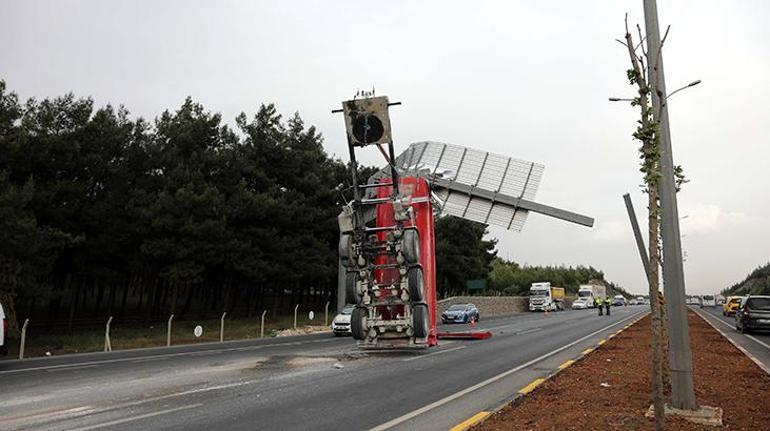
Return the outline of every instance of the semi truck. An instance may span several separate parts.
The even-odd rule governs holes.
[[[604,300],[606,296],[606,290],[605,286],[596,284],[589,284],[587,285],[580,285],[577,294],[578,298],[585,298],[586,303],[588,307],[595,308],[595,303],[596,299]]]
[[[529,291],[529,311],[557,311],[565,309],[564,305],[565,289],[561,287],[557,287],[551,286],[550,282],[540,282],[532,284]]]

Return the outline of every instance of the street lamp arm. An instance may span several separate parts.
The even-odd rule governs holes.
[[[672,92],[664,98],[667,100],[675,94],[683,90],[697,85],[701,83],[701,80],[696,80]]]

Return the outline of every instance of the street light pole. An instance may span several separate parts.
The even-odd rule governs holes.
[[[685,287],[679,226],[673,161],[662,54],[656,0],[643,0],[649,69],[649,80],[653,85],[652,98],[655,119],[660,125],[661,166],[660,191],[664,290],[669,321],[669,357],[671,373],[671,406],[678,409],[695,410],[699,409],[694,393],[692,363],[692,354],[690,346],[685,299]]]

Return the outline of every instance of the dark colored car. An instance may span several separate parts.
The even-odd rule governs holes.
[[[743,333],[750,332],[754,330],[770,330],[770,296],[764,295],[758,296],[748,296],[744,298],[735,313],[735,325],[737,330]]]
[[[467,323],[472,320],[478,322],[480,317],[479,311],[475,305],[469,303],[467,304],[458,304],[450,306],[441,316],[442,323]]]

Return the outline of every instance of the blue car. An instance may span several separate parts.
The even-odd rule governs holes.
[[[480,317],[479,311],[475,305],[469,303],[467,304],[458,304],[450,306],[441,316],[442,323],[467,323],[473,320],[473,321],[478,322]]]

